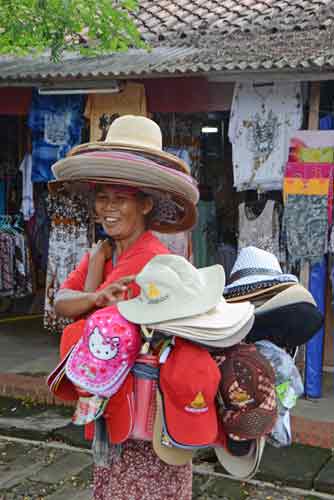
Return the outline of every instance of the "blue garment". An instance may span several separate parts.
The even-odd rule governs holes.
[[[321,118],[319,122],[319,126],[320,130],[330,130],[334,129],[334,118],[333,116],[329,114]]]
[[[84,101],[84,97],[80,95],[44,96],[39,95],[37,91],[34,91],[31,108],[29,113],[28,124],[32,132],[32,182],[47,182],[54,178],[50,167],[57,161],[65,156],[72,147],[81,142],[81,133],[84,122],[83,115]]]
[[[6,213],[6,188],[5,183],[4,181],[0,181],[0,215],[2,215]]]
[[[167,152],[176,156],[185,162],[190,168],[191,170],[191,161],[190,156],[188,150],[184,148],[168,147],[169,148],[165,148],[166,152]]]

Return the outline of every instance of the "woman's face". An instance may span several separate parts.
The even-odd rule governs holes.
[[[139,196],[130,190],[113,188],[114,187],[106,185],[99,188],[96,194],[95,203],[95,208],[98,221],[102,224],[104,230],[109,236],[116,240],[121,240],[129,238],[138,233],[145,230],[145,216],[152,210],[152,199]]]

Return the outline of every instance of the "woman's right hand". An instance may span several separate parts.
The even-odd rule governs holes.
[[[100,308],[110,306],[126,298],[126,293],[128,290],[128,286],[135,278],[135,276],[128,276],[117,281],[102,290],[95,292],[95,305]]]

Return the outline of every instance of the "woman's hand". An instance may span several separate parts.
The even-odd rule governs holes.
[[[112,246],[109,240],[105,239],[107,240],[100,240],[95,244],[93,244],[92,248],[90,251],[90,260],[94,261],[96,260],[100,260],[104,263],[106,261],[112,258]]]
[[[100,308],[109,306],[114,304],[126,298],[126,294],[129,289],[128,286],[135,278],[135,276],[128,276],[117,281],[100,291],[95,293],[95,305]]]

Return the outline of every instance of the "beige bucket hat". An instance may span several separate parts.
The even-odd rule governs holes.
[[[236,478],[245,480],[250,479],[256,474],[260,465],[266,442],[265,437],[261,437],[253,441],[247,454],[243,456],[236,456],[230,453],[229,451],[222,447],[216,447],[215,450],[216,455],[220,463],[229,474]]]
[[[222,298],[216,307],[204,314],[177,320],[163,322],[149,325],[150,327],[168,336],[177,336],[214,348],[226,348],[242,341],[247,335],[253,326],[254,318],[254,306],[248,302],[230,305]]]
[[[169,328],[158,327],[157,330],[167,336],[180,337],[204,346],[210,349],[222,349],[230,347],[243,341],[251,330],[255,320],[253,312],[250,317],[233,328],[234,329],[219,331],[215,331],[215,336],[211,335],[204,336],[208,332],[203,333],[193,329],[184,327],[179,329],[175,328],[167,329]]]
[[[221,300],[225,282],[225,273],[222,266],[218,265],[197,269],[183,257],[169,254],[155,256],[142,270],[135,279],[141,290],[140,295],[133,299],[119,302],[117,306],[120,312],[125,318],[134,323],[148,325],[165,321],[192,316],[204,313],[215,307]]]
[[[317,305],[312,295],[306,288],[298,284],[296,284],[278,293],[273,297],[263,303],[260,307],[256,308],[256,314],[259,315],[266,312],[271,311],[284,306],[291,304],[295,304],[300,302],[309,303],[315,306]]]

